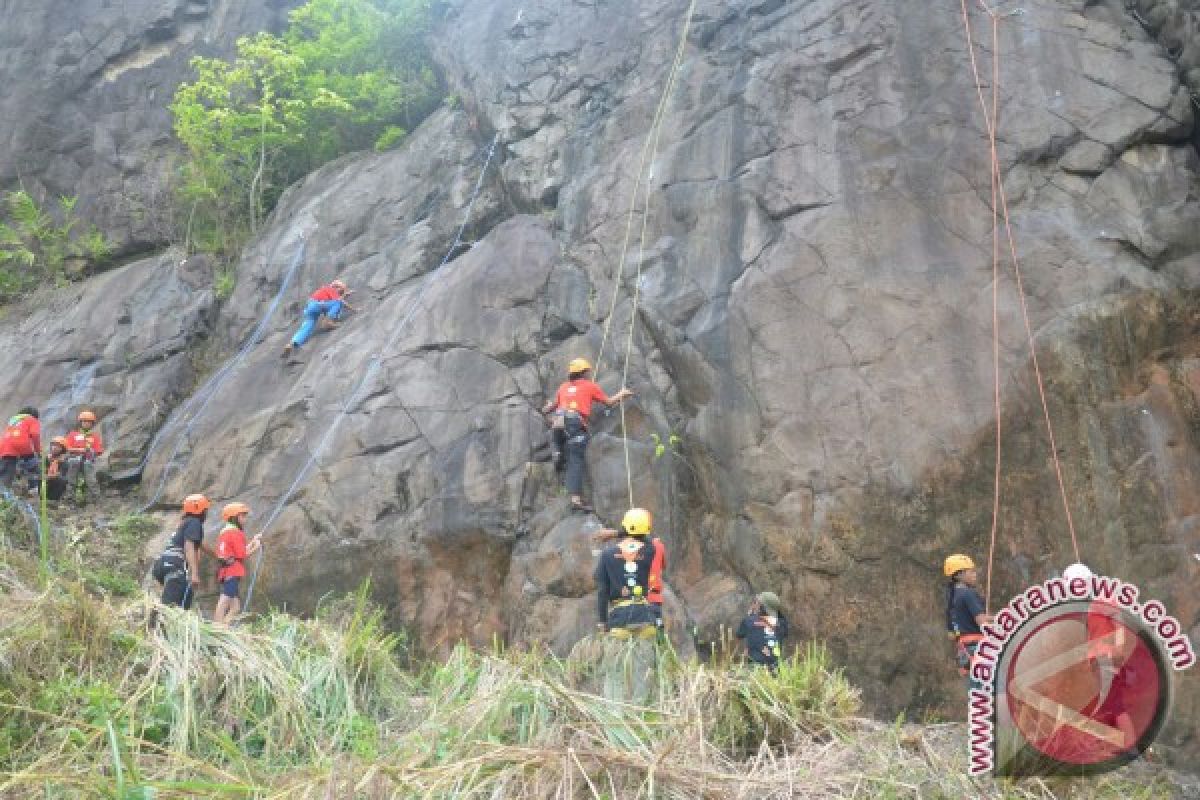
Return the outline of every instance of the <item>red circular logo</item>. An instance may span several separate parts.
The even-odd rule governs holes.
[[[1020,759],[1041,766],[1020,771],[1041,773],[1056,766],[1100,772],[1129,762],[1148,746],[1163,724],[1168,706],[1169,674],[1156,641],[1133,617],[1109,604],[1098,601],[1063,605],[1038,616],[1016,635],[1006,650],[1002,692],[996,693],[1006,701],[998,711],[998,726],[1022,743]]]

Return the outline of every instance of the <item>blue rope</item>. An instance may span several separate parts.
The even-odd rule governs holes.
[[[211,401],[225,380],[265,335],[269,321],[280,304],[304,258],[308,241],[301,238],[301,243],[292,260],[278,291],[258,324],[240,350],[219,370],[210,377],[198,392],[194,394],[171,421],[159,431],[138,468],[138,473],[142,471],[168,432],[177,427],[183,419],[189,418],[181,434],[175,437],[175,443],[165,465],[154,495],[137,513],[144,513],[158,502],[180,449],[197,421],[202,417]],[[198,407],[192,412],[198,402]]]
[[[344,418],[358,402],[382,364],[384,355],[393,347],[401,332],[415,313],[434,276],[447,264],[459,246],[482,188],[485,175],[494,156],[499,137],[498,132],[493,138],[462,220],[451,245],[437,267],[425,274],[418,290],[410,302],[408,310],[392,330],[386,342],[370,359],[369,365],[340,409],[329,427],[298,473],[295,479],[276,504],[259,533],[265,535],[315,465]],[[244,611],[249,610],[264,550],[259,548],[248,588]]]

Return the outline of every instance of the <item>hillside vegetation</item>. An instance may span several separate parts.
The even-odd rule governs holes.
[[[402,634],[384,629],[382,610],[369,605],[367,589],[326,604],[314,620],[302,620],[274,610],[231,629],[214,626],[195,614],[162,608],[128,581],[137,566],[129,531],[146,530],[139,518],[125,518],[105,531],[82,529],[55,545],[53,567],[39,589],[39,565],[12,535],[0,552],[0,798],[287,797],[291,798],[478,797],[582,798],[813,797],[1166,797],[1169,784],[1146,773],[1124,773],[1093,782],[994,786],[964,777],[960,725],[883,724],[857,718],[858,696],[820,646],[809,643],[773,674],[736,665],[726,654],[706,665],[684,662],[664,648],[644,705],[629,704],[608,689],[629,679],[626,645],[585,639],[566,660],[544,652],[477,652],[460,645],[440,660],[416,659]],[[98,581],[92,566],[106,549],[124,562]]]

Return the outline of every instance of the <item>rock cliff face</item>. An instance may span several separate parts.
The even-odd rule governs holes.
[[[174,151],[168,106],[178,84],[188,76],[188,61],[195,55],[230,54],[237,36],[278,27],[295,0],[239,2],[232,0],[131,0],[116,4],[102,0],[52,0],[34,3],[0,0],[0,17],[5,21],[0,33],[0,120],[0,188],[20,182],[41,196],[80,195],[79,214],[100,226],[121,251],[157,247],[171,235],[170,198],[167,182]]]
[[[940,559],[957,550],[985,557],[991,521],[995,429],[991,355],[991,205],[987,145],[958,12],[884,0],[697,0],[657,142],[649,138],[689,9],[689,0],[451,0],[437,34],[439,61],[463,108],[436,113],[399,150],[332,163],[287,192],[264,235],[245,252],[235,293],[214,318],[211,298],[171,262],[126,268],[187,309],[164,334],[181,347],[209,331],[208,350],[231,355],[258,325],[303,245],[303,263],[263,339],[232,367],[171,464],[163,436],[141,477],[171,500],[191,490],[250,501],[261,524],[276,507],[259,592],[300,611],[368,576],[395,619],[431,648],[455,638],[542,640],[564,650],[591,626],[589,519],[568,516],[549,464],[538,410],[577,353],[600,358],[600,383],[615,390],[626,352],[638,397],[625,416],[600,418],[589,456],[596,508],[612,520],[632,501],[650,507],[671,554],[669,616],[710,638],[733,621],[753,591],[770,588],[783,596],[801,636],[829,640],[879,713],[932,708],[956,717],[962,697],[942,631]],[[1174,56],[1120,2],[1031,2],[1000,22],[1000,157],[1080,553],[1096,570],[1135,581],[1200,636],[1194,553],[1200,549],[1200,214],[1192,103]],[[1010,271],[1000,279],[1003,466],[993,605],[1074,560]],[[308,288],[337,274],[359,289],[360,312],[307,348],[300,366],[278,360]],[[105,395],[132,464],[163,421],[134,382]],[[35,380],[0,389],[8,405],[40,392],[69,404],[75,354],[56,344],[56,356],[21,354]],[[1168,742],[1183,760],[1197,753],[1200,692],[1194,672],[1180,680]],[[120,353],[120,316],[87,316],[106,290],[98,282],[58,324]],[[165,406],[187,397],[195,367],[171,355],[149,381]],[[499,142],[459,245],[451,249],[494,134]],[[974,11],[984,71],[991,74],[990,29]],[[14,347],[35,332],[30,321],[3,328]],[[646,141],[648,186],[635,194]]]

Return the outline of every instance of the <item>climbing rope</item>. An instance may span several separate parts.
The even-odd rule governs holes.
[[[642,222],[639,241],[638,260],[633,290],[631,315],[622,366],[621,387],[626,386],[640,299],[640,292],[649,214],[649,202],[654,161],[657,156],[663,120],[681,65],[697,0],[691,0],[684,20],[675,54],[649,130],[641,151],[630,200],[620,254],[612,283],[612,293],[594,369],[594,379],[598,381],[623,276],[633,225],[633,218],[638,206],[638,195],[642,187]],[[621,435],[629,505],[634,505],[631,461],[626,426],[625,404],[620,404]],[[645,168],[648,159],[651,169]]]
[[[993,305],[992,318],[994,396],[996,424],[996,454],[995,458],[992,524],[989,543],[985,604],[990,611],[992,572],[997,535],[1000,500],[1001,453],[1001,414],[1000,391],[998,294],[999,272],[999,218],[1002,217],[1017,291],[1019,299],[1052,459],[1075,559],[1080,560],[1079,546],[1055,438],[1026,298],[997,147],[997,115],[999,90],[1000,56],[998,30],[1001,17],[1012,14],[1000,15],[983,0],[976,0],[990,19],[992,46],[992,96],[990,109],[985,99],[966,0],[960,0],[966,42],[979,103],[989,143],[992,199]]]
[[[393,328],[387,340],[370,359],[367,368],[339,410],[328,428],[301,468],[288,488],[276,503],[259,532],[259,536],[265,536],[295,493],[307,478],[310,471],[317,463],[342,421],[357,404],[379,370],[386,354],[392,349],[400,334],[414,315],[433,279],[450,260],[462,242],[462,237],[469,222],[476,202],[481,193],[486,173],[495,154],[499,139],[498,132],[490,143],[486,157],[452,243],[438,265],[424,276],[405,313]],[[249,611],[263,556],[263,548],[259,547],[247,591],[244,610]]]
[[[181,447],[225,381],[264,336],[271,318],[281,303],[299,267],[303,263],[307,245],[307,238],[302,239],[293,257],[279,289],[249,337],[236,354],[219,370],[208,379],[198,392],[193,395],[174,418],[159,431],[138,467],[139,474],[143,471],[149,460],[166,437],[186,419],[181,432],[174,439],[174,445],[164,467],[156,489],[150,500],[135,513],[143,513],[153,507],[159,500]]]

